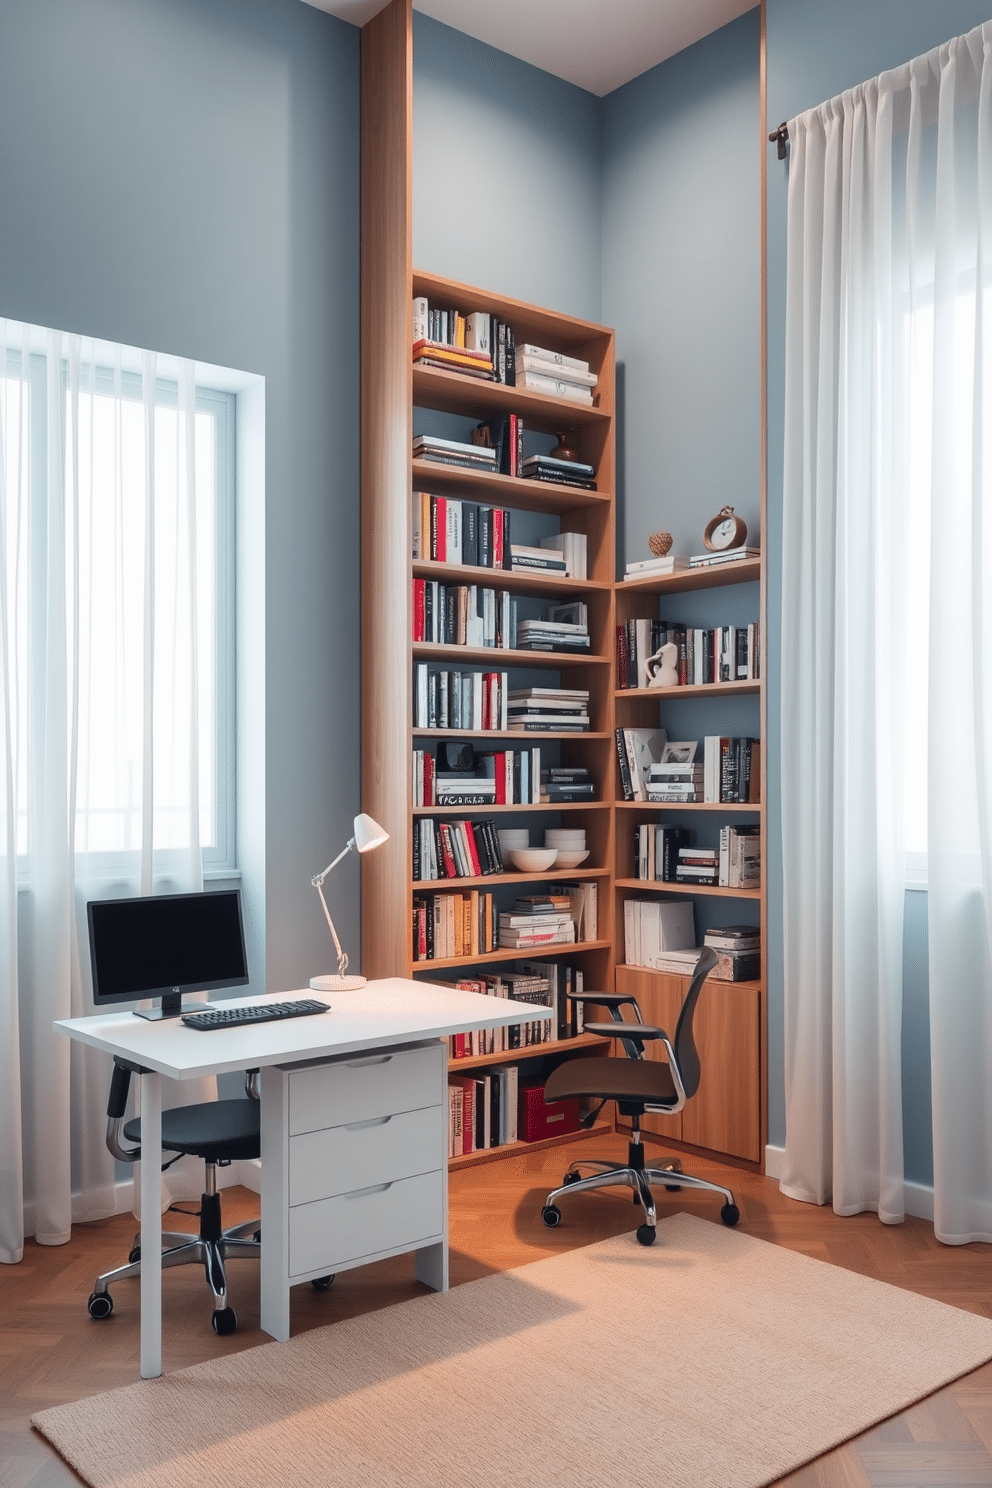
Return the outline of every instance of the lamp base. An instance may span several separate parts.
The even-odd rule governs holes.
[[[327,992],[336,992],[358,990],[366,985],[366,977],[359,975],[345,975],[327,974],[310,978],[309,984],[311,989]]]

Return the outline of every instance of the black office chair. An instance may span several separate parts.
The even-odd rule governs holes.
[[[556,1201],[564,1194],[611,1186],[629,1186],[646,1217],[636,1231],[639,1243],[650,1246],[656,1238],[656,1213],[651,1183],[663,1184],[668,1191],[690,1188],[710,1190],[725,1196],[720,1219],[732,1228],[741,1218],[730,1189],[683,1172],[678,1159],[659,1164],[646,1164],[639,1123],[644,1113],[674,1114],[681,1110],[700,1085],[700,1063],[692,1032],[693,1015],[703,983],[718,959],[713,949],[703,947],[682,1006],[673,1043],[663,1029],[644,1024],[635,998],[619,994],[584,993],[584,1000],[610,1008],[612,1023],[585,1023],[585,1031],[621,1041],[628,1058],[577,1058],[560,1065],[546,1082],[545,1099],[548,1103],[571,1098],[599,1098],[599,1105],[581,1119],[581,1126],[590,1127],[607,1101],[616,1101],[618,1112],[632,1121],[627,1164],[582,1158],[571,1164],[561,1186],[548,1194],[541,1214],[548,1227],[560,1225],[562,1215]],[[647,1040],[662,1040],[667,1054],[667,1062],[645,1058],[644,1047]],[[636,1022],[625,1021],[619,1009],[627,1004],[633,1008]],[[581,1177],[581,1168],[593,1168],[592,1176]]]
[[[205,1191],[201,1197],[198,1236],[183,1232],[163,1232],[163,1269],[201,1261],[215,1301],[212,1324],[217,1334],[232,1334],[238,1325],[235,1311],[228,1305],[225,1260],[237,1257],[260,1257],[260,1220],[254,1219],[226,1230],[222,1228],[220,1197],[216,1187],[216,1167],[260,1156],[260,1103],[256,1084],[257,1070],[246,1073],[247,1098],[221,1100],[165,1110],[162,1114],[162,1148],[178,1155],[193,1154],[205,1161]],[[115,1056],[108,1108],[107,1147],[122,1162],[134,1163],[140,1159],[141,1123],[137,1117],[123,1125],[123,1138],[139,1145],[126,1148],[120,1140],[131,1075],[145,1072],[142,1067]],[[112,1282],[140,1275],[140,1234],[134,1237],[128,1263],[98,1277],[88,1301],[88,1311],[95,1320],[110,1317],[114,1304],[108,1288]],[[163,1165],[163,1170],[177,1160],[175,1156]]]

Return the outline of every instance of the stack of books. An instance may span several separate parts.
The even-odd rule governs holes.
[[[734,549],[717,552],[709,552],[691,556],[689,560],[689,568],[711,567],[734,563],[760,557],[760,549],[756,547],[740,547]]]
[[[440,806],[491,805],[496,804],[496,778],[481,778],[473,774],[435,770],[433,783],[434,801],[430,803]]]
[[[757,979],[761,975],[760,931],[757,927],[744,925],[715,928],[705,931],[704,944],[715,950],[720,958],[718,966],[709,974],[716,979],[736,981]]]
[[[595,786],[587,767],[553,767],[541,771],[540,803],[570,802],[587,801],[595,797]]]
[[[419,339],[413,343],[413,361],[415,366],[425,366],[454,371],[486,381],[493,381],[493,364],[489,354],[426,339]]]
[[[567,897],[563,904],[550,896],[526,896],[518,899],[514,910],[499,915],[499,945],[501,949],[525,949],[556,944],[570,944],[576,941],[576,927]]]
[[[702,763],[690,762],[666,762],[651,765],[648,778],[647,799],[652,802],[676,804],[703,802],[704,768]]]
[[[714,886],[718,885],[719,854],[717,849],[702,848],[697,846],[679,848],[678,862],[676,870],[676,882],[697,884],[703,886]]]
[[[588,542],[586,534],[566,532],[540,538],[540,546],[562,554],[564,560],[566,576],[571,578],[586,579],[588,575],[587,564],[587,554]]]
[[[590,721],[588,712],[589,694],[588,689],[572,689],[540,687],[510,690],[507,702],[507,728],[516,731],[549,732],[585,732],[589,730]]]
[[[552,605],[548,607],[545,620],[519,620],[516,630],[516,644],[519,649],[551,651],[560,650],[576,651],[589,649],[590,643],[588,628],[588,606],[583,602],[578,601]]]
[[[476,877],[503,873],[503,862],[494,820],[440,821],[430,818],[421,818],[414,822],[412,878],[416,881],[433,881],[447,878]]]
[[[534,546],[510,544],[511,566],[514,571],[524,572],[528,571],[565,576],[567,567],[563,549],[556,547]]]
[[[515,349],[516,386],[580,404],[593,405],[593,395],[598,379],[590,370],[588,362],[530,344],[522,344]]]
[[[691,949],[695,946],[694,908],[690,901],[668,901],[627,899],[624,904],[625,963],[661,970],[670,968],[659,965],[659,958],[673,952],[687,952],[695,958],[699,953]]]
[[[596,490],[595,471],[593,466],[584,462],[562,459],[554,456],[533,454],[527,457],[522,461],[521,475],[525,478],[577,487],[588,490]]]
[[[419,343],[430,342],[434,348],[455,350],[488,358],[490,365],[490,379],[511,386],[515,380],[515,341],[511,326],[485,311],[463,313],[452,307],[431,306],[426,296],[418,296],[413,299],[412,314],[414,354]],[[454,370],[463,371],[464,367],[458,366]]]
[[[751,887],[756,888],[760,885],[760,827],[756,825],[725,826],[720,829],[719,885],[735,888]]]
[[[675,882],[679,849],[690,844],[690,831],[685,827],[665,824],[643,823],[634,829],[633,851],[635,872],[634,876],[641,880]]]
[[[665,556],[631,562],[626,565],[625,578],[631,580],[667,574],[688,569],[690,565],[690,558],[670,553]]]
[[[413,437],[413,458],[441,464],[452,465],[492,474],[498,472],[495,450],[484,446],[419,433]]]

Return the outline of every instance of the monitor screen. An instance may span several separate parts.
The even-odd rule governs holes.
[[[245,985],[249,982],[239,890],[90,901],[87,906],[94,1001],[97,1006],[161,997],[163,1006],[153,1016],[179,1016],[182,994]]]

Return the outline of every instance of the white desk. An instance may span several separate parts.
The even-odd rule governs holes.
[[[141,1377],[161,1375],[161,1075],[184,1079],[252,1068],[262,1068],[262,1326],[280,1340],[288,1337],[289,1286],[325,1271],[416,1248],[419,1278],[439,1291],[447,1288],[447,1059],[437,1042],[458,1031],[504,1026],[551,1014],[533,1006],[404,979],[370,982],[360,991],[322,995],[332,1006],[329,1014],[200,1033],[175,1020],[151,1023],[130,1012],[59,1021],[54,1026],[70,1037],[143,1066],[149,1073],[141,1075]],[[340,1088],[343,1067],[359,1065],[344,1077],[361,1080],[361,1061],[342,1058],[353,1054],[383,1063],[390,1048],[402,1059],[398,1046],[434,1044],[439,1053],[419,1056],[419,1080],[431,1079],[444,1113],[438,1176],[429,1198],[435,1207],[440,1183],[440,1221],[409,1243],[391,1244],[388,1238],[371,1253],[323,1264],[341,1244],[333,1237],[323,1249],[311,1230],[298,1242],[296,1263],[291,1259],[288,1145],[294,1133],[290,1112],[294,1078],[300,1095],[318,1097],[325,1083]],[[289,1000],[312,994],[307,990],[239,1000],[243,1003]],[[308,1208],[332,1228],[340,1220],[333,1210],[312,1202]]]

